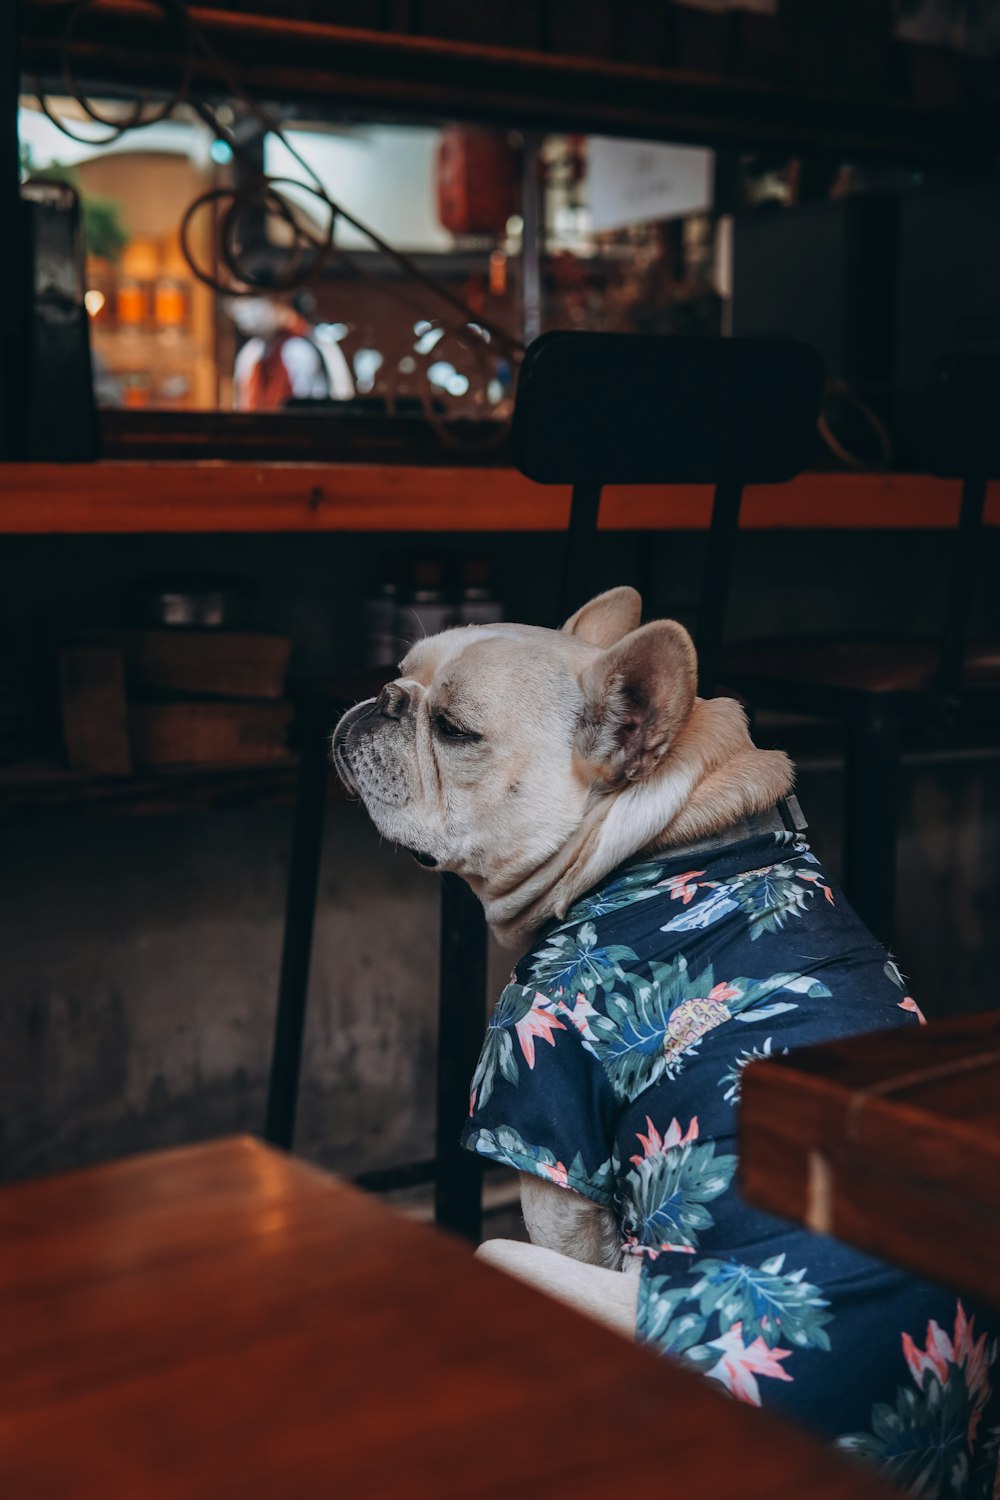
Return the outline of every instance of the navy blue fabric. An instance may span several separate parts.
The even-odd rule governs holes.
[[[997,1316],[841,1245],[759,1211],[743,1201],[737,1186],[736,1132],[742,1067],[749,1061],[808,1044],[923,1021],[898,969],[860,922],[799,835],[777,832],[701,856],[648,858],[624,866],[579,901],[518,964],[489,1022],[462,1141],[469,1149],[576,1191],[617,1213],[625,1253],[641,1260],[637,1336],[665,1354],[684,1359],[742,1400],[785,1411],[842,1447],[885,1466],[898,1484],[929,1497],[991,1497],[998,1439],[996,1394]]]

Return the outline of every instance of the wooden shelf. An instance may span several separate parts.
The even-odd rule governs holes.
[[[95,776],[67,770],[53,762],[41,761],[0,767],[0,825],[33,824],[50,816],[105,814],[143,815],[255,806],[288,802],[293,794],[297,767],[291,758],[287,764],[262,766],[201,766],[140,773],[119,777]],[[343,796],[336,778],[330,777],[330,794]]]
[[[509,469],[258,463],[103,462],[94,465],[0,464],[0,534],[72,534],[298,532],[540,532],[565,530],[570,504],[569,488],[540,486]],[[806,474],[785,485],[749,487],[745,497],[742,522],[747,529],[929,529],[954,527],[958,515],[959,484],[921,474]],[[601,505],[601,528],[614,531],[699,530],[707,527],[712,495],[707,486],[608,486]],[[990,486],[986,523],[1000,526],[1000,484]]]
[[[228,68],[251,93],[315,101],[324,107],[375,115],[490,120],[504,127],[607,133],[720,146],[740,151],[757,148],[834,151],[840,160],[870,155],[893,161],[991,163],[997,153],[998,121],[995,108],[972,102],[937,108],[893,97],[875,81],[865,88],[845,74],[837,85],[819,83],[787,61],[782,78],[722,77],[706,72],[589,57],[557,55],[493,44],[394,34],[275,15],[249,14],[194,3],[187,12]],[[181,70],[176,39],[153,8],[133,0],[97,0],[66,46],[67,58],[84,81],[175,84]],[[22,66],[28,75],[62,77],[66,9],[40,0],[24,0],[21,17]],[[212,65],[196,55],[194,80],[203,86],[214,82]]]

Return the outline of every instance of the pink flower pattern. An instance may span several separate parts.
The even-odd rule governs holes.
[[[569,1188],[568,1173],[567,1169],[561,1161],[557,1161],[553,1166],[539,1161],[537,1171],[560,1187]]]
[[[950,1365],[963,1371],[971,1406],[968,1429],[968,1441],[972,1444],[984,1408],[990,1396],[990,1355],[986,1333],[975,1339],[975,1318],[967,1319],[963,1304],[958,1300],[953,1335],[950,1339],[933,1319],[928,1323],[924,1349],[919,1349],[908,1332],[902,1335],[903,1353],[916,1385],[922,1389],[925,1373],[932,1372],[942,1387],[947,1384]]]
[[[809,883],[822,890],[826,900],[831,906],[835,906],[835,899],[832,890],[820,874],[799,870],[795,873],[799,879]]]
[[[697,882],[697,877],[704,874],[705,870],[692,870],[670,878],[662,883],[662,888],[670,892],[670,900],[680,900],[684,906],[688,905],[701,887]],[[713,881],[707,885],[715,885]]]
[[[662,1136],[647,1115],[648,1136],[637,1132],[637,1138],[643,1147],[643,1156],[635,1155],[630,1158],[632,1164],[637,1165],[645,1158],[682,1146],[698,1139],[698,1120],[696,1116],[691,1119],[687,1131],[683,1133],[678,1119],[674,1118]]]
[[[717,1380],[737,1399],[757,1406],[761,1405],[760,1391],[755,1376],[759,1376],[791,1382],[792,1378],[782,1367],[781,1362],[791,1356],[792,1350],[768,1347],[760,1335],[748,1345],[744,1345],[741,1322],[735,1322],[718,1338],[709,1342],[707,1348],[721,1350],[718,1362],[705,1371],[708,1377]]]
[[[586,997],[585,993],[581,991],[576,996],[572,1008],[564,1001],[558,1002],[558,1010],[578,1032],[585,1041],[595,1041],[595,1036],[590,1024],[591,1018],[597,1017],[599,1013]]]
[[[551,1001],[541,993],[537,993],[531,1009],[514,1027],[524,1057],[530,1070],[534,1068],[535,1062],[534,1042],[536,1037],[544,1040],[551,1046],[555,1045],[554,1031],[567,1029],[553,1012]]]

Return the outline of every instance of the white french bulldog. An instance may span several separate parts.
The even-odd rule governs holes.
[[[836,890],[802,835],[787,757],[754,748],[738,703],[697,698],[695,653],[686,631],[670,620],[640,626],[640,597],[621,587],[590,601],[559,632],[516,625],[459,628],[417,643],[381,695],[350,710],[334,732],[334,761],[383,835],[409,847],[428,866],[456,872],[478,893],[495,936],[523,953],[489,1020],[462,1137],[465,1147],[518,1170],[529,1244],[491,1240],[477,1252],[498,1267],[720,1383],[734,1397],[791,1416],[829,1442],[876,1463],[923,1500],[965,1500],[992,1495],[1000,1417],[1000,1335],[996,1313],[746,1203],[738,1189],[738,1125],[742,1070],[751,1061],[837,1038],[922,1022],[898,969]]]
[[[794,778],[787,756],[753,746],[743,710],[733,699],[698,699],[695,650],[686,629],[670,620],[640,626],[641,600],[635,589],[620,586],[582,607],[559,631],[514,624],[456,628],[416,643],[379,697],[357,705],[344,716],[333,735],[333,760],[345,785],[359,796],[381,834],[412,851],[424,866],[460,874],[481,899],[492,932],[503,946],[523,948],[547,922],[563,917],[577,899],[635,855],[704,841],[780,802]],[[490,1240],[479,1255],[632,1337],[635,1328],[637,1277],[624,1276],[621,1229],[612,1210],[541,1177],[521,1177],[522,1208],[532,1244]],[[638,1270],[639,1260],[625,1257],[625,1269]]]

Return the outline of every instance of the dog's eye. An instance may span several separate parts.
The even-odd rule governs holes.
[[[482,737],[477,733],[463,728],[452,721],[444,714],[440,712],[434,716],[433,722],[436,732],[443,738],[453,740],[476,741]]]

